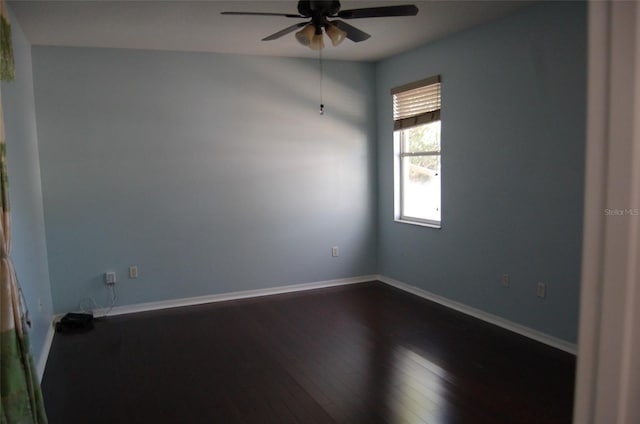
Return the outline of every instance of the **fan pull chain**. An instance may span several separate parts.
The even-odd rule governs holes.
[[[319,111],[320,115],[324,115],[323,93],[323,68],[322,53],[322,49],[320,49],[319,52],[319,59],[320,81],[320,109]]]

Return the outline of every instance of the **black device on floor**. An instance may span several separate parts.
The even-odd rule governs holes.
[[[94,318],[91,313],[67,313],[56,325],[56,331],[63,333],[80,333],[90,331],[94,326],[93,322]]]

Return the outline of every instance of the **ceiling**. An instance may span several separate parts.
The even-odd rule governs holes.
[[[31,45],[126,48],[226,53],[294,57],[317,57],[318,53],[298,44],[292,33],[275,41],[261,42],[262,38],[288,26],[304,20],[291,18],[266,16],[222,16],[221,11],[249,11],[287,13],[297,13],[297,1],[156,1],[152,0],[132,1],[98,0],[48,1],[15,0],[8,2]],[[428,1],[390,0],[382,1],[342,0],[342,10],[357,8],[413,3],[419,7],[418,16],[359,19],[350,20],[349,23],[372,35],[370,39],[356,44],[348,40],[336,48],[327,43],[323,53],[324,59],[374,61],[405,51],[455,32],[493,20],[532,4],[534,1]]]

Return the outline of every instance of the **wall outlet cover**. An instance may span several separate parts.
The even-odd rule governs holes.
[[[546,296],[546,283],[542,282],[538,282],[537,287],[537,297],[541,298],[545,298]]]
[[[129,278],[132,279],[137,279],[138,277],[138,267],[136,266],[130,266],[129,269]]]

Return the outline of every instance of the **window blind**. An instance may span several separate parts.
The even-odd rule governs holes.
[[[430,78],[408,84],[392,89],[391,93],[393,97],[393,108],[394,130],[400,130],[440,120],[441,98],[441,81],[440,76],[435,76]]]

